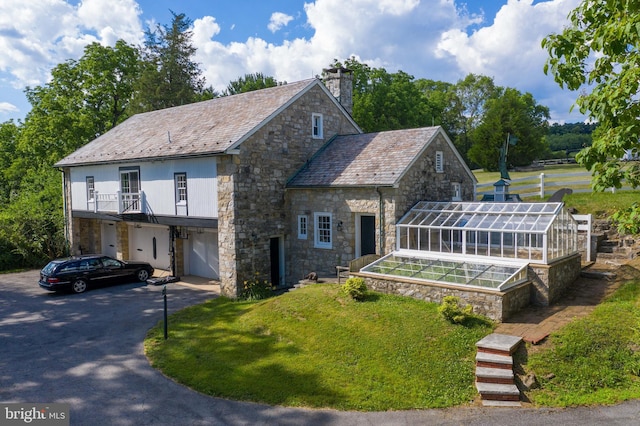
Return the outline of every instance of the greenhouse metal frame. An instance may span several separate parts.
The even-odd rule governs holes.
[[[397,239],[397,250],[445,253],[522,260],[547,264],[578,251],[577,223],[563,207],[563,203],[555,203],[431,202],[424,201],[415,205],[396,225]]]
[[[529,263],[548,264],[578,252],[577,223],[564,207],[563,203],[489,202],[435,202],[423,201],[415,205],[396,225],[397,239],[396,251],[363,268],[362,272],[383,276],[394,276],[447,284],[497,289],[502,291],[527,280],[527,267]]]

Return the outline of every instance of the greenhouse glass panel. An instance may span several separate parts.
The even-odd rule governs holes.
[[[408,278],[419,280],[462,286],[467,286],[498,289],[503,290],[527,280],[526,263],[508,265],[504,264],[499,265],[485,262],[460,260],[447,260],[427,258],[419,258],[395,253],[386,256],[360,270],[364,273]]]
[[[572,216],[563,209],[563,203],[532,203],[456,202],[419,202],[396,224],[399,229],[397,246],[397,250],[414,250],[420,252],[456,253],[511,259],[533,260],[537,262],[548,263],[554,260],[577,252],[577,226]],[[407,228],[416,227],[420,229],[414,238]]]

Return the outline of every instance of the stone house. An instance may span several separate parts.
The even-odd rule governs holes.
[[[55,164],[63,173],[67,236],[72,254],[100,252],[122,259],[145,260],[173,275],[196,275],[220,281],[222,293],[235,298],[241,290],[243,281],[257,276],[280,286],[290,286],[312,270],[320,274],[335,274],[335,267],[367,253],[385,254],[395,247],[394,223],[419,200],[473,200],[476,180],[441,127],[363,134],[351,116],[351,72],[343,69],[326,70],[323,80],[315,78],[252,92],[135,115]]]

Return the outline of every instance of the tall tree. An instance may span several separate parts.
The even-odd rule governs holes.
[[[115,126],[127,117],[126,112],[132,98],[134,83],[139,75],[139,58],[137,50],[123,41],[118,41],[113,48],[94,43],[87,46],[83,56],[78,60],[69,60],[53,68],[51,81],[45,85],[26,89],[25,93],[32,107],[25,120],[18,148],[24,155],[29,157],[28,162],[40,160],[49,165]]]
[[[244,77],[240,77],[236,80],[229,83],[223,95],[226,96],[272,87],[278,86],[278,82],[271,76],[266,76],[261,73],[255,73],[253,74],[245,74]]]
[[[365,64],[360,63],[353,57],[345,61],[344,66],[354,72],[353,94],[353,116],[364,131],[370,132],[421,127],[430,125],[433,118],[433,113],[426,97],[415,83],[414,77],[402,71],[395,73],[389,73],[383,68],[372,68]],[[336,60],[331,67],[342,66]]]
[[[507,162],[507,167],[529,165],[545,148],[544,137],[547,131],[549,114],[548,108],[537,104],[530,93],[523,94],[512,88],[506,88],[499,97],[488,100],[485,105],[486,110],[481,122],[473,131],[471,136],[474,142],[468,153],[470,159],[486,170],[494,171],[498,170],[501,147],[508,149]],[[507,139],[511,142],[507,145]]]
[[[10,180],[7,172],[12,164],[15,157],[17,140],[20,128],[11,120],[0,124],[0,206],[5,205],[9,202],[11,193],[16,190],[19,182]]]
[[[620,187],[623,179],[636,188],[640,183],[640,167],[636,164],[624,164],[619,161],[627,150],[640,150],[640,103],[638,99],[640,91],[640,0],[584,0],[569,15],[569,23],[560,34],[551,34],[542,41],[542,46],[548,50],[549,57],[543,71],[553,75],[555,80],[561,87],[580,92],[575,103],[581,112],[600,124],[593,136],[593,144],[577,154],[577,160],[593,173],[592,185],[595,190],[603,190],[610,187]]]
[[[446,127],[445,116],[445,112],[449,105],[449,93],[454,85],[451,83],[426,79],[417,79],[415,84],[419,91],[423,93],[427,100],[432,114],[431,121],[431,125],[442,125],[448,133],[449,129]]]
[[[470,163],[468,152],[474,142],[471,135],[484,118],[486,103],[500,94],[502,88],[496,87],[491,77],[473,74],[469,74],[464,79],[460,80],[454,85],[450,86],[447,96],[447,105],[443,112],[443,126],[450,136],[454,144],[465,160]]]
[[[126,111],[132,96],[134,82],[138,77],[138,54],[136,49],[119,40],[113,48],[102,46],[96,43],[87,46],[82,58],[65,62],[53,68],[51,82],[25,91],[32,108],[20,126],[4,123],[0,129],[0,160],[2,167],[0,174],[0,199],[5,198],[7,204],[0,205],[0,245],[21,259],[22,264],[35,265],[50,257],[61,255],[64,248],[61,183],[60,173],[51,167],[58,160],[113,127],[126,118]]]
[[[205,81],[198,64],[193,61],[196,50],[191,41],[193,33],[191,29],[192,22],[183,14],[176,14],[172,11],[173,19],[171,25],[157,25],[154,30],[147,29],[145,44],[143,51],[144,69],[137,88],[135,101],[133,105],[133,112],[142,112],[155,110],[192,103],[203,99]]]

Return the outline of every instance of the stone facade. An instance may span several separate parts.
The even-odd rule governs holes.
[[[287,201],[291,213],[287,236],[289,243],[286,247],[290,250],[288,274],[288,283],[293,284],[312,271],[325,276],[336,274],[336,266],[345,266],[358,255],[356,248],[358,236],[356,232],[357,222],[360,215],[375,215],[376,254],[382,256],[396,250],[396,235],[395,224],[416,202],[423,200],[452,200],[454,182],[460,184],[462,199],[472,201],[474,196],[474,183],[465,168],[464,164],[450,147],[443,135],[439,133],[419,158],[415,162],[396,187],[320,188],[289,189],[287,193]],[[332,249],[314,247],[314,212],[324,212],[332,214],[333,232]],[[308,221],[308,239],[299,239],[297,235],[297,221],[298,215],[306,216]],[[443,172],[436,172],[435,165],[436,152],[443,152],[444,168]],[[341,224],[339,230],[337,224]]]
[[[527,282],[513,287],[503,292],[490,289],[482,289],[469,287],[468,289],[461,286],[450,286],[438,283],[428,283],[406,279],[400,279],[396,280],[389,277],[384,279],[360,273],[354,275],[363,277],[369,289],[382,293],[399,295],[435,303],[441,303],[444,297],[449,296],[459,297],[462,306],[473,305],[473,312],[487,317],[496,321],[503,321],[513,314],[529,304],[531,283]]]
[[[290,284],[296,282],[312,271],[322,276],[332,276],[336,274],[336,266],[345,266],[356,257],[356,221],[360,215],[370,215],[375,217],[376,250],[390,233],[394,235],[393,221],[385,218],[393,218],[393,205],[387,188],[379,190],[372,188],[343,188],[321,190],[315,189],[301,189],[289,190],[287,196],[291,206],[291,216],[288,226],[291,232],[287,234],[289,243],[287,247],[289,252],[288,273]],[[331,213],[333,223],[331,248],[316,248],[314,238],[314,216],[316,212]],[[299,239],[297,233],[297,221],[299,215],[307,217],[308,231],[306,239]],[[380,232],[380,222],[386,222],[382,236]],[[382,218],[379,211],[382,204],[383,212]]]
[[[96,220],[80,218],[73,218],[73,226],[71,227],[73,237],[70,241],[70,251],[73,253],[88,254],[99,253],[101,246],[101,234],[100,223]]]
[[[287,252],[286,242],[291,234],[291,205],[286,199],[285,190],[287,179],[301,167],[332,137],[338,134],[351,134],[359,132],[330,98],[318,87],[314,87],[280,113],[247,140],[241,144],[237,155],[221,157],[218,169],[219,248],[221,288],[224,295],[235,297],[242,287],[241,283],[252,278],[271,280],[271,238],[281,238],[285,245],[285,257]],[[312,114],[323,114],[323,138],[312,138]]]

